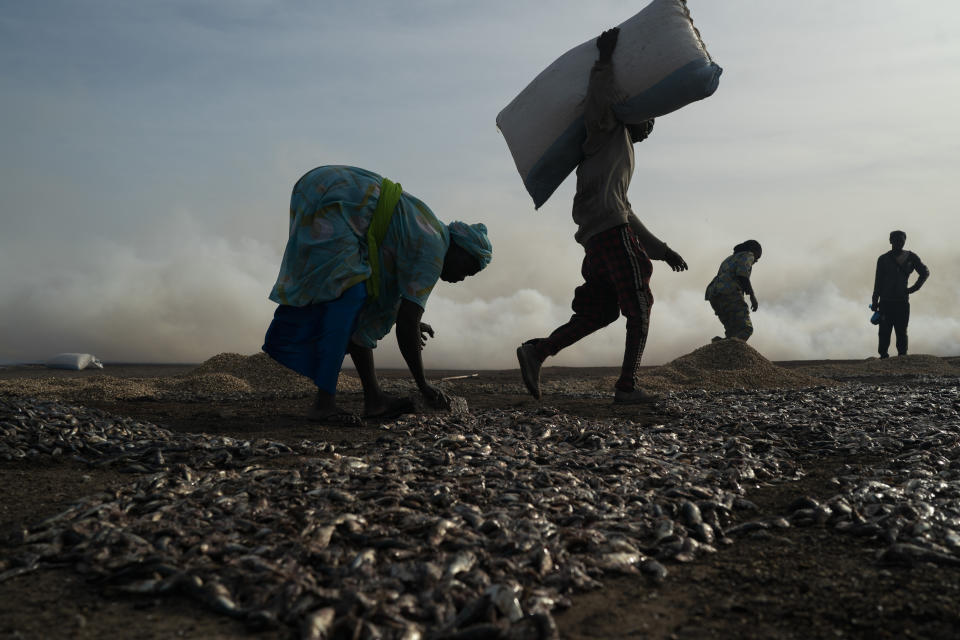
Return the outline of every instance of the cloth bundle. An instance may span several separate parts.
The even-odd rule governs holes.
[[[50,368],[76,370],[82,370],[88,367],[92,367],[102,369],[104,364],[92,354],[82,353],[61,353],[44,362],[46,367]]]
[[[613,59],[618,83],[629,98],[617,107],[618,115],[625,120],[638,121],[661,116],[709,96],[716,90],[722,69],[712,61],[693,23],[684,0],[655,0],[637,14],[619,25],[620,33]],[[568,51],[539,74],[497,117],[497,126],[504,136],[525,186],[536,208],[540,207],[580,162],[582,145],[586,135],[582,115],[590,71],[598,55],[595,38]]]

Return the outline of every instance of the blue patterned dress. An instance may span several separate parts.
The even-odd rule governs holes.
[[[290,208],[289,237],[276,283],[269,297],[278,304],[298,307],[335,300],[351,287],[368,279],[371,273],[366,236],[379,196],[381,176],[361,168],[346,166],[323,166],[308,172],[294,186]],[[441,273],[450,238],[447,226],[438,220],[429,207],[415,196],[403,192],[381,246],[381,290],[379,296],[367,298],[358,318],[353,340],[358,344],[371,348],[392,329],[401,299],[407,299],[423,308]]]

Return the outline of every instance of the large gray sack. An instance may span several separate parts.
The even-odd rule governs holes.
[[[620,33],[613,59],[618,83],[629,99],[616,107],[617,114],[626,122],[636,122],[661,116],[709,96],[716,90],[722,69],[712,60],[693,22],[684,0],[655,0],[633,17],[619,25]],[[497,126],[504,136],[525,186],[536,208],[540,207],[581,161],[581,148],[586,135],[582,117],[590,71],[597,58],[596,37],[565,53],[537,76],[497,117]]]

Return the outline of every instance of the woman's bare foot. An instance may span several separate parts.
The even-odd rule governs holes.
[[[415,405],[412,399],[408,397],[402,397],[385,393],[381,393],[374,397],[365,397],[364,402],[364,417],[369,418],[394,418],[406,413],[411,413],[415,411]]]
[[[311,421],[341,426],[362,426],[362,421],[360,417],[354,413],[343,410],[335,403],[335,396],[318,390],[318,393],[314,403],[308,411],[306,418]]]

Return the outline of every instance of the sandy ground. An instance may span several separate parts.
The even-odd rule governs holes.
[[[960,638],[960,569],[930,565],[890,569],[868,561],[877,548],[869,542],[817,528],[783,530],[782,535],[747,540],[684,565],[672,565],[670,577],[659,586],[637,576],[605,580],[603,589],[573,597],[573,607],[556,614],[562,638],[797,638],[820,637],[891,638]],[[287,638],[286,631],[250,632],[237,622],[217,615],[186,599],[108,595],[66,567],[45,569],[0,583],[0,638]],[[200,402],[91,399],[85,404],[180,431],[226,434],[242,438],[264,437],[294,443],[304,439],[331,441],[343,452],[361,454],[381,432],[376,423],[358,429],[318,426],[302,419],[310,398],[291,400],[236,399]],[[102,469],[92,469],[71,460],[0,461],[3,497],[0,501],[0,540],[18,527],[52,515],[82,496],[132,481],[130,475]],[[813,376],[831,375],[833,380],[865,380],[875,383],[941,384],[924,373],[924,361],[940,376],[954,369],[960,375],[960,358],[935,358],[903,365],[897,376],[878,369],[877,360],[778,363],[784,368]],[[796,493],[829,496],[831,474],[839,465],[876,463],[839,454],[822,460],[794,485],[762,487],[749,495],[764,514],[776,515]],[[536,401],[522,393],[470,392],[487,384],[516,386],[520,377],[516,370],[472,372],[433,371],[431,379],[477,373],[457,386],[472,409],[530,407]],[[32,367],[0,367],[0,381],[29,378],[166,377],[189,373],[191,366],[108,365],[106,369],[74,372]],[[604,394],[557,395],[544,400],[562,412],[592,418],[628,416],[646,425],[664,421],[655,409],[616,408]],[[617,374],[616,369],[569,369],[545,368],[544,379],[598,382],[593,388],[602,387]],[[361,399],[358,393],[342,394],[345,406],[359,411]],[[405,379],[403,371],[382,372],[385,379]],[[4,542],[0,556],[13,548]]]

